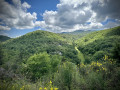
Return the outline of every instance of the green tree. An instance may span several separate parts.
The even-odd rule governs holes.
[[[96,61],[103,59],[103,58],[106,53],[103,51],[97,51],[93,56],[93,60]]]
[[[27,60],[26,65],[27,66],[26,69],[27,75],[32,76],[30,78],[33,80],[40,78],[45,75],[49,74],[51,66],[50,63],[50,59],[49,55],[45,52],[44,53],[36,54],[32,56]]]
[[[112,49],[113,58],[117,60],[117,63],[120,63],[120,43],[116,43],[114,46],[113,51]]]
[[[61,61],[61,56],[57,55],[52,55],[51,58],[50,62],[51,60],[51,73],[53,73],[57,71],[58,69],[58,65],[60,65]]]
[[[3,63],[3,59],[2,61],[3,57],[3,52],[1,42],[0,45],[0,65],[4,64]]]
[[[70,62],[66,61],[68,62],[64,62],[62,66],[61,64],[60,66],[57,73],[55,75],[55,81],[54,81],[56,86],[58,86],[60,90],[75,90],[74,87],[76,87],[76,83],[80,84],[79,83],[78,79],[79,81],[79,76],[76,65],[74,63]]]

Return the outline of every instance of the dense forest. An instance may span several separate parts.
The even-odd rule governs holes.
[[[120,88],[120,26],[113,28],[104,30],[96,31],[78,31],[70,33],[64,33],[58,34],[50,32],[39,30],[32,32],[28,33],[25,35],[15,38],[4,37],[0,38],[0,90],[119,90]]]
[[[0,35],[0,42],[3,42],[10,39],[11,38],[6,36]]]

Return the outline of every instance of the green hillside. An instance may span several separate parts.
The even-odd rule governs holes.
[[[119,90],[120,86],[120,42],[120,27],[117,27],[109,29],[87,33],[82,35],[82,33],[73,35],[74,34],[58,34],[50,32],[39,30],[29,33],[20,37],[14,38],[1,43],[0,44],[0,90]]]
[[[97,31],[87,35],[84,37],[77,40],[76,41],[77,45],[79,50],[83,52],[89,59],[90,61],[90,57],[92,59],[96,59],[96,60],[100,59],[105,55],[103,54],[108,54],[106,55],[110,54],[112,49],[116,43],[120,42],[120,27],[116,27],[114,28],[113,28],[105,30]],[[99,55],[100,53],[101,55],[101,56]],[[96,56],[95,57],[95,58],[92,57]]]
[[[11,38],[6,36],[0,35],[0,42],[3,42],[10,39]]]
[[[35,31],[22,36],[17,38],[11,39],[7,41],[2,43],[3,55],[3,62],[8,63],[12,64],[11,65],[11,66],[15,64],[13,63],[17,63],[16,62],[20,64],[21,63],[24,61],[25,61],[32,55],[37,54],[42,52],[46,52],[51,55],[58,55],[63,56],[63,59],[65,59],[73,61],[75,63],[79,63],[79,60],[77,58],[77,52],[74,48],[74,46],[69,43],[69,42],[59,35],[57,34],[45,31],[37,30],[39,31]]]
[[[64,32],[60,34],[63,38],[68,39],[66,40],[72,43],[76,40],[81,38],[82,37],[83,37],[88,34],[96,31],[87,30],[89,31],[78,30],[77,31],[71,32]]]
[[[116,27],[114,28],[113,28],[105,30],[97,31],[85,36],[86,37],[81,38],[78,40],[77,41],[78,44],[82,45],[86,45],[95,41],[95,40],[102,39],[113,36],[117,36],[115,35],[119,36],[120,34],[120,27]]]
[[[83,36],[81,35],[85,36],[84,35],[95,31],[89,30],[85,30],[87,31],[81,30],[76,30],[78,31],[68,32],[62,32],[62,34],[66,34],[75,35],[80,35]]]

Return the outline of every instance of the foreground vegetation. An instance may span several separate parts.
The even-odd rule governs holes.
[[[75,40],[72,35],[69,39],[70,36],[66,34],[61,34],[63,35],[37,30],[39,31],[32,32],[18,38],[12,39],[6,41],[1,43],[0,48],[0,55],[1,53],[0,60],[0,90],[119,90],[120,86],[120,42],[120,27],[116,27],[111,29],[93,32],[89,34],[87,32],[86,36],[80,38],[79,39],[77,35]]]

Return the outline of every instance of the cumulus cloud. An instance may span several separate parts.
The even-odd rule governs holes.
[[[59,5],[58,3],[57,6],[58,10],[56,11],[45,11],[45,13],[43,13],[44,25],[43,22],[41,22],[40,27],[42,23],[42,25],[45,28],[50,31],[58,32],[69,31],[73,31],[81,29],[85,26],[86,26],[86,23],[89,22],[90,18],[94,16],[94,14],[92,10],[90,8],[89,4],[84,2],[82,3],[80,3],[79,0],[75,0],[76,1],[71,2],[70,1],[71,0],[61,0]],[[68,1],[70,2],[69,4]],[[79,2],[74,2],[77,1]]]
[[[12,29],[7,26],[1,26],[0,24],[0,30],[9,30]]]
[[[22,29],[27,29],[35,27],[35,23],[37,18],[37,14],[35,12],[31,14],[32,13],[27,12],[27,9],[31,7],[27,2],[21,3],[21,1],[19,0],[12,0],[12,4],[10,4],[4,0],[0,0],[0,19],[2,23],[0,23],[1,27],[0,25],[0,30],[10,30],[11,28]]]
[[[26,2],[25,1],[22,5],[23,8],[30,8],[32,6],[30,5]]]
[[[105,24],[107,25],[102,25],[104,24],[100,23],[108,19],[116,19],[120,20],[120,15],[119,0],[113,1],[115,0],[60,0],[60,2],[61,3],[57,4],[57,11],[46,11],[43,13],[43,17],[44,21],[38,23],[40,23],[39,25],[49,31],[60,32],[62,32],[80,30],[100,29],[100,28],[104,29],[105,28],[109,28],[110,26],[111,25],[111,27],[119,26],[120,24],[120,22],[111,22]],[[113,23],[111,24],[109,23]],[[88,23],[90,24],[87,24]]]
[[[57,32],[69,32],[77,30],[89,30],[98,29],[103,28],[101,29],[108,28],[118,26],[120,25],[120,7],[119,9],[120,0],[60,0],[60,3],[56,5],[57,9],[56,11],[47,11],[47,10],[42,14],[43,18],[43,21],[37,21],[37,15],[34,11],[34,13],[27,12],[27,9],[33,7],[26,2],[22,3],[21,2],[20,0],[12,0],[12,3],[14,4],[10,4],[4,0],[0,0],[1,1],[0,6],[0,30],[10,30],[11,28],[22,29],[27,29],[35,27],[38,27],[43,28],[48,31]],[[104,22],[108,19],[112,19],[116,21],[114,22],[109,22],[105,24],[100,23],[103,22]]]

